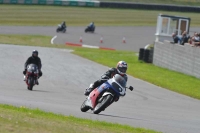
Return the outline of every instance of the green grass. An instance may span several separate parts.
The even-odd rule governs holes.
[[[166,69],[155,66],[152,64],[147,64],[140,61],[138,61],[138,58],[134,52],[118,51],[107,51],[78,49],[74,51],[74,53],[83,57],[99,63],[110,67],[116,66],[116,63],[120,60],[124,60],[129,63],[128,64],[128,68],[129,66],[127,73],[137,78],[142,79],[149,82],[167,89],[195,98],[200,99],[200,79],[180,73]]]
[[[75,116],[66,116],[49,112],[45,112],[38,109],[29,109],[25,107],[16,107],[8,105],[4,105],[0,104],[0,132],[3,133],[11,133],[9,132],[16,133],[69,133],[123,133],[157,133],[156,131],[144,129],[145,128],[134,128],[130,126],[126,125],[122,125],[115,123],[110,123],[102,121],[96,121],[73,117]]]
[[[23,25],[42,26],[55,26],[65,20],[68,26],[84,26],[88,25],[92,21],[94,21],[96,26],[155,26],[157,22],[157,15],[161,13],[169,15],[174,15],[186,17],[191,17],[191,26],[200,26],[200,18],[198,13],[173,12],[165,11],[140,10],[122,9],[117,9],[95,8],[72,7],[58,6],[44,6],[12,5],[0,5],[0,25],[20,25],[25,26]]]
[[[162,4],[166,4],[181,5],[187,5],[194,6],[198,6],[200,5],[200,1],[196,0],[98,0],[101,1],[109,1],[114,2],[112,1],[117,2],[115,1],[120,2],[127,2],[142,3],[146,3],[144,4],[148,3],[153,4],[151,3]]]
[[[114,67],[119,60],[124,60],[129,63],[128,64],[129,66],[128,70],[128,74],[132,75],[134,77],[139,78],[154,84],[173,91],[189,96],[195,98],[200,99],[200,79],[180,73],[166,69],[155,66],[151,64],[144,63],[140,61],[138,61],[138,58],[134,52],[120,51],[110,51],[95,49],[81,48],[62,46],[64,45],[54,45],[50,44],[50,41],[51,37],[43,36],[20,35],[0,35],[0,43],[14,44],[12,43],[15,42],[15,44],[30,46],[42,46],[49,47],[74,49],[73,53],[83,57],[99,63],[110,67]]]

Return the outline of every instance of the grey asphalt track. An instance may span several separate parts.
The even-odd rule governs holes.
[[[119,50],[126,50],[138,52],[140,48],[145,46],[150,43],[152,44],[154,40],[155,39],[154,34],[156,30],[155,27],[97,27],[95,32],[94,34],[90,33],[85,33],[84,31],[85,27],[68,27],[66,33],[56,33],[56,27],[42,27],[22,26],[0,26],[0,34],[29,34],[44,35],[53,36],[57,35],[57,37],[54,41],[55,44],[64,44],[67,42],[80,43],[80,38],[81,36],[83,40],[83,44],[87,44],[88,45],[105,47],[112,48]],[[102,36],[103,38],[103,43],[100,43],[100,40]],[[126,43],[123,43],[123,37],[125,37]]]
[[[115,122],[123,124],[127,124],[136,127],[148,128],[167,133],[198,133],[200,130],[200,101],[183,95],[178,94],[143,81],[129,76],[128,85],[132,85],[135,89],[132,92],[128,90],[126,96],[110,106],[104,111],[98,115],[94,115],[91,111],[84,113],[80,111],[80,107],[85,98],[83,94],[86,87],[92,82],[99,78],[101,74],[105,72],[108,68],[70,53],[70,50],[36,47],[9,45],[0,45],[0,63],[1,61],[0,70],[0,103],[4,103],[19,106],[24,106],[32,108],[39,108],[43,110],[58,113],[96,120],[101,120],[111,122]],[[28,91],[22,75],[23,65],[25,61],[33,49],[38,49],[40,53],[39,54],[42,60],[43,66],[42,70],[44,74],[39,81],[41,85],[33,87],[33,91]]]
[[[31,34],[39,35],[43,35],[52,36],[52,39],[55,35],[56,36],[58,37],[54,40],[54,44],[65,44],[66,42],[79,43],[81,36],[83,40],[83,44],[95,46],[98,46],[112,48],[119,50],[127,50],[132,51],[139,52],[139,49],[144,47],[148,44],[153,44],[155,39],[155,37],[156,27],[145,27],[147,26],[141,27],[97,27],[94,34],[90,33],[85,33],[84,31],[85,27],[70,27],[72,26],[67,27],[67,32],[63,34],[64,33],[56,33],[56,27],[42,26],[34,27],[36,26],[0,26],[0,34],[26,34],[33,35]],[[194,31],[199,32],[200,32],[200,28],[198,27],[191,27],[190,30],[190,35],[192,35]],[[102,36],[103,38],[103,43],[100,43],[100,40]],[[123,43],[123,37],[125,37],[126,43]]]

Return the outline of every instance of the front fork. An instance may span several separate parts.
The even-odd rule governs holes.
[[[28,86],[29,84],[30,86],[30,80],[28,75],[25,76],[25,80]],[[37,82],[38,78],[37,76],[33,76],[34,80],[34,81],[33,85],[34,84]]]

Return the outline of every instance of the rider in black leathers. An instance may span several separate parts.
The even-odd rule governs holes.
[[[62,29],[66,28],[66,25],[64,20],[61,25],[61,29]]]
[[[94,26],[94,22],[91,22],[89,25],[90,28],[94,28],[95,24]]]
[[[117,67],[115,68],[111,68],[100,77],[102,78],[96,81],[92,84],[91,85],[84,93],[84,95],[88,96],[95,88],[99,86],[105,82],[109,79],[113,77],[115,74],[119,74],[124,77],[127,82],[128,78],[126,74],[127,67],[127,63],[124,61],[120,61],[117,63]]]
[[[27,70],[27,66],[30,64],[34,64],[38,66],[39,73],[39,77],[38,78],[42,76],[42,72],[41,69],[42,67],[41,60],[38,56],[38,51],[37,50],[33,50],[32,52],[32,56],[29,57],[25,63],[24,68],[23,74],[25,75]],[[39,85],[38,80],[36,84]]]

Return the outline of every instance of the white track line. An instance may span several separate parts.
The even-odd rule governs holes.
[[[55,35],[51,40],[51,44],[55,44],[53,42],[56,37],[57,39],[57,35]]]
[[[96,46],[92,46],[83,44],[82,47],[90,48],[94,48],[98,49],[100,47]]]

